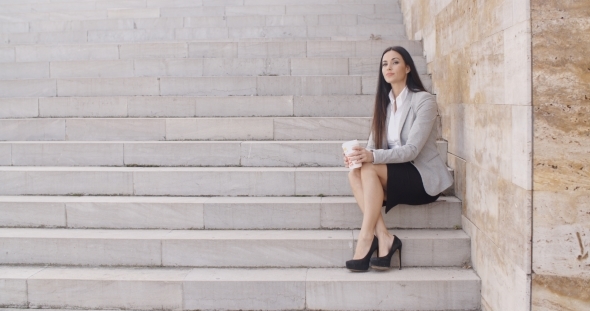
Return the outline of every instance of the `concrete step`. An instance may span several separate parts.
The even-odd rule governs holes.
[[[82,229],[86,228],[101,229],[359,229],[362,222],[362,215],[353,197],[213,197],[209,198],[197,197],[132,197],[20,196],[12,197],[0,197],[0,227],[30,227]],[[399,205],[383,216],[388,228],[415,229],[455,229],[461,226],[461,203],[456,197],[440,197],[437,201],[430,204],[417,206]]]
[[[202,97],[186,96],[179,97],[171,96],[119,96],[83,97],[0,98],[0,119],[20,118],[95,117],[128,117],[132,118],[141,117],[267,117],[275,116],[293,117],[371,117],[374,104],[374,95],[363,95],[337,96],[206,96]]]
[[[252,168],[236,167],[220,168],[216,167],[208,168],[119,168],[97,167],[0,167],[0,184],[6,185],[0,189],[0,195],[85,195],[194,196],[292,196],[296,195],[319,196],[347,196],[352,194],[347,179],[348,169],[343,167],[329,168]]]
[[[236,5],[220,2],[218,6],[201,6],[187,3],[188,7],[166,7],[166,2],[160,2],[159,7],[143,7],[121,8],[117,1],[107,2],[100,2],[104,5],[97,5],[92,2],[83,1],[71,3],[53,3],[9,5],[3,5],[3,9],[0,15],[0,21],[63,20],[78,20],[82,19],[93,20],[112,18],[141,18],[174,17],[215,16],[238,16],[251,15],[255,16],[266,15],[295,15],[318,14],[324,15],[361,14],[368,15],[377,14],[381,15],[401,13],[399,5],[383,4],[371,4],[367,3],[359,4],[327,4],[315,3],[311,4],[267,5]]]
[[[403,17],[401,13],[394,13],[390,15],[379,15],[375,14],[363,15],[352,14],[332,15],[293,15],[227,16],[176,17],[134,18],[114,18],[99,20],[84,20],[62,21],[40,20],[28,22],[0,22],[0,33],[57,32],[101,30],[121,30],[144,29],[171,28],[231,27],[256,27],[279,26],[316,26],[327,25],[346,26],[380,24],[403,24]]]
[[[232,167],[222,168],[218,167],[204,168],[143,168],[83,167],[0,167],[0,184],[6,185],[0,189],[0,195],[107,195],[130,196],[300,196],[352,196],[347,177],[349,169],[342,167],[300,168],[262,168]]]
[[[351,258],[357,233],[349,230],[133,230],[46,229],[26,228],[0,228],[0,244],[3,251],[0,255],[0,264],[29,264],[115,266],[211,267],[344,267],[345,261]],[[406,266],[439,267],[455,266],[459,267],[470,260],[470,239],[463,230],[392,230],[404,243],[402,260]],[[295,256],[285,256],[285,254],[298,254]],[[392,259],[392,264],[397,265],[397,261]]]
[[[272,38],[362,38],[366,40],[377,35],[380,39],[399,40],[404,40],[406,36],[403,24],[365,24],[350,26],[324,25],[314,26],[283,26],[245,27],[178,28],[162,28],[118,30],[102,30],[51,32],[7,33],[0,33],[0,44],[6,45],[25,44],[79,43],[87,42],[92,43],[108,43],[168,41],[212,40],[223,39]]]
[[[212,140],[220,141],[227,140],[340,140],[365,139],[369,136],[370,118],[364,117],[332,118],[316,117],[254,117],[250,118],[76,118],[62,119],[58,118],[16,119],[0,119],[0,141],[157,141]]]
[[[130,43],[116,44],[112,43],[94,44],[61,44],[0,46],[0,62],[37,62],[60,61],[110,60],[127,59],[162,58],[302,58],[306,57],[333,58],[372,58],[379,57],[384,49],[390,46],[400,45],[405,47],[412,55],[422,57],[422,47],[420,41],[402,40],[371,40],[349,41],[306,40],[288,41],[269,41],[262,39],[255,41],[238,41],[229,39],[225,42],[194,42],[190,41],[180,42]]]
[[[341,145],[344,141],[252,141],[200,142],[187,141],[179,142],[134,142],[0,142],[0,165],[9,166],[147,166],[169,167],[168,166],[196,167],[207,166],[284,167],[336,167],[342,165]],[[443,159],[447,158],[447,142],[441,141],[436,144]]]
[[[107,308],[111,309],[172,310],[235,310],[240,309],[273,310],[417,310],[479,310],[481,281],[474,271],[460,268],[408,268],[388,273],[351,273],[344,269],[306,269],[302,268],[286,269],[228,269],[176,268],[108,268],[4,266],[0,268],[1,279],[9,294],[2,296],[0,303],[25,308],[69,308],[88,309]]]
[[[380,58],[250,58],[246,59],[234,58],[184,58],[116,60],[66,61],[40,62],[22,62],[0,63],[0,80],[23,79],[65,78],[112,78],[135,77],[190,77],[213,76],[317,76],[330,75],[377,76],[380,65]],[[425,58],[416,56],[414,61],[420,74],[427,74]]]
[[[371,95],[375,93],[377,80],[377,75],[365,76],[331,75],[329,76],[277,76],[185,77],[144,77],[122,78],[85,78],[0,80],[0,93],[5,97],[87,97],[110,96],[256,96],[292,96],[351,95]],[[420,75],[425,88],[430,89],[431,83],[428,75]]]

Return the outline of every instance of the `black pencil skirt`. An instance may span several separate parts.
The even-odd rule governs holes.
[[[432,196],[426,193],[421,176],[415,166],[409,162],[404,163],[391,163],[387,164],[387,187],[386,185],[387,200],[383,203],[386,213],[392,208],[398,204],[419,205],[431,203],[437,200],[440,195]]]

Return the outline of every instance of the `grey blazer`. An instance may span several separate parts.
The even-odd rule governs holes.
[[[435,123],[438,111],[434,96],[426,92],[420,92],[416,93],[409,91],[401,111],[401,122],[397,130],[400,134],[401,147],[391,149],[375,149],[375,144],[371,133],[366,149],[373,151],[374,159],[374,164],[399,163],[411,162],[417,169],[421,175],[426,192],[432,196],[437,195],[452,185],[453,179],[437,150],[436,142],[437,136]],[[391,104],[387,107],[386,130],[390,121]],[[388,148],[387,139],[387,132],[381,145]]]

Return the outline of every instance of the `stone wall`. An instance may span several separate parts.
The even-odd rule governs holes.
[[[533,258],[532,309],[548,311],[590,310],[590,185],[590,0],[531,0],[532,34],[532,61],[534,122],[533,225]]]
[[[472,238],[472,265],[482,279],[482,310],[499,311],[531,310],[532,158],[532,122],[531,23],[530,0],[400,0],[408,35],[412,39],[423,40],[429,70],[433,78],[433,89],[436,94],[442,119],[443,138],[449,141],[449,165],[455,169],[457,196],[464,201],[463,228]]]

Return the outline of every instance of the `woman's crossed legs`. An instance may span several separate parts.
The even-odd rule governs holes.
[[[386,256],[393,242],[393,236],[388,231],[381,213],[382,204],[385,197],[387,181],[387,166],[384,164],[374,164],[365,162],[360,169],[351,170],[349,174],[349,180],[355,198],[363,214],[363,220],[358,238],[357,247],[353,259],[360,259],[366,256],[370,248],[374,234],[379,239],[379,256]]]

